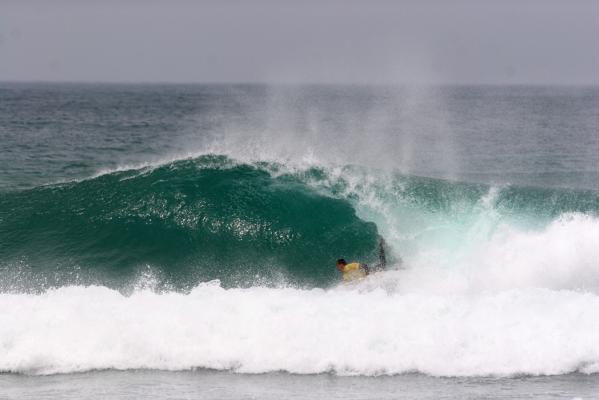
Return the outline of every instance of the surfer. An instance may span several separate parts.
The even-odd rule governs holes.
[[[367,265],[356,262],[348,263],[343,258],[336,260],[336,269],[342,273],[342,278],[344,282],[349,282],[358,280],[363,278],[367,276],[369,272]]]
[[[366,264],[362,264],[357,262],[347,263],[345,259],[341,258],[336,261],[336,269],[342,273],[342,278],[344,282],[350,282],[362,279],[367,276],[370,272],[370,268]],[[386,264],[386,258],[384,246],[384,240],[380,237],[379,244],[379,264],[375,268],[375,270],[381,270],[385,268]]]

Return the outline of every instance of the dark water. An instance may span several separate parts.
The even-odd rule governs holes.
[[[474,181],[599,189],[599,87],[446,87],[414,88],[297,86],[293,87],[198,85],[143,86],[139,85],[15,84],[4,83],[0,86],[0,131],[2,135],[0,167],[3,171],[0,184],[5,189],[34,186],[60,180],[86,177],[104,169],[153,161],[205,149],[207,141],[232,137],[231,145],[254,143],[265,146],[253,154],[291,153],[299,157],[308,152],[317,156],[322,161],[333,160],[391,167],[415,174],[459,178]],[[229,153],[250,154],[249,148],[227,148]]]

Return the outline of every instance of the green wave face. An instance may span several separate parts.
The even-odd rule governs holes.
[[[151,170],[116,172],[85,181],[43,187],[0,195],[0,257],[5,285],[27,285],[37,287],[59,286],[70,283],[107,285],[117,287],[132,283],[147,271],[160,287],[189,288],[201,281],[220,279],[226,286],[244,286],[257,283],[313,285],[326,285],[337,279],[333,261],[340,256],[355,260],[372,260],[377,246],[377,227],[358,218],[350,202],[321,194],[290,175],[275,177],[259,167],[233,164],[225,157],[205,156],[192,160],[180,161]]]
[[[370,263],[376,263],[379,233],[386,239],[388,260],[392,263],[401,257],[409,268],[417,267],[420,255],[434,254],[434,263],[443,268],[455,268],[488,242],[505,226],[521,231],[540,230],[564,214],[579,213],[596,217],[599,213],[599,196],[596,192],[514,186],[494,187],[409,176],[348,166],[337,169],[313,168],[291,170],[277,163],[238,164],[226,157],[210,155],[190,160],[178,161],[155,168],[110,173],[93,179],[0,194],[0,275],[3,289],[45,288],[70,284],[99,284],[117,288],[128,288],[148,282],[156,288],[184,290],[217,278],[227,287],[288,284],[309,287],[331,285],[339,279],[333,263],[339,257]]]

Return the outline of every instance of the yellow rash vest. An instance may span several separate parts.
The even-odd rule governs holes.
[[[360,263],[354,262],[355,263],[350,263],[343,266],[342,271],[342,277],[344,282],[349,282],[358,280],[363,278],[367,276],[366,270],[362,267]]]

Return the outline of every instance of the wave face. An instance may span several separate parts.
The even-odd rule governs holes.
[[[353,166],[333,168],[314,165],[295,168],[272,162],[239,163],[225,156],[207,155],[152,167],[111,172],[86,180],[0,194],[0,270],[4,290],[40,289],[77,284],[98,284],[120,289],[148,284],[157,289],[191,289],[201,282],[219,279],[225,287],[288,284],[304,286],[327,286],[339,279],[332,265],[337,257],[377,263],[378,234],[385,238],[391,262],[403,259],[412,271],[436,270],[443,275],[467,268],[479,275],[483,270],[523,264],[526,271],[535,260],[538,273],[549,260],[515,252],[547,252],[543,243],[526,249],[520,237],[554,230],[550,248],[572,247],[574,238],[592,237],[596,232],[595,217],[599,209],[599,197],[595,192],[510,186],[498,187],[408,176]],[[576,266],[590,262],[594,253],[576,255],[583,258]],[[575,258],[571,255],[563,261],[568,264]],[[595,283],[580,281],[584,287]]]
[[[234,164],[225,157],[208,156],[177,162],[151,169],[110,173],[85,181],[49,186],[1,195],[0,204],[2,226],[0,258],[5,264],[4,274],[11,278],[4,281],[15,285],[24,281],[38,285],[54,286],[97,283],[117,287],[137,279],[142,273],[151,274],[158,285],[175,288],[194,287],[198,282],[219,279],[229,286],[246,285],[261,281],[303,284],[326,284],[336,277],[334,267],[335,254],[342,254],[349,258],[369,259],[377,245],[377,229],[373,223],[361,220],[347,201],[323,195],[289,175],[276,177],[256,166]]]

